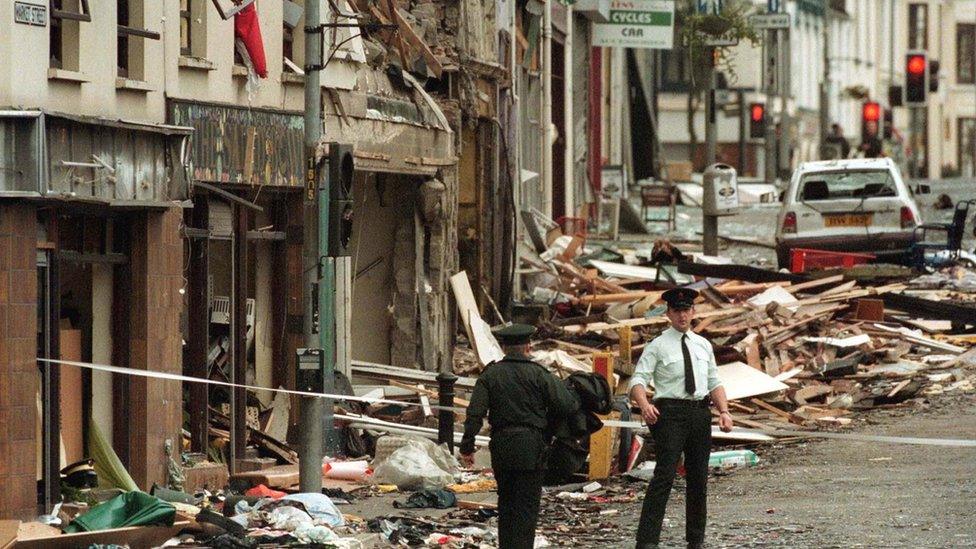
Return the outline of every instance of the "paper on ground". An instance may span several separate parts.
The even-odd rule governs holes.
[[[469,312],[469,325],[474,338],[472,342],[475,348],[479,361],[483,366],[504,359],[504,353],[500,345],[492,333],[490,327],[480,316],[475,309]]]
[[[860,335],[843,338],[819,337],[809,337],[803,338],[809,342],[821,342],[833,346],[842,348],[855,347],[868,343],[872,340],[868,334],[860,334]]]
[[[797,298],[785,290],[780,286],[773,286],[763,292],[749,299],[748,303],[758,308],[764,307],[770,303],[775,302],[785,306],[790,309],[797,309]]]

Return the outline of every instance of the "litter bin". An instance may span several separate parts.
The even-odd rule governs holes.
[[[739,207],[739,194],[737,188],[737,174],[734,168],[726,164],[716,163],[706,168],[703,177],[703,200],[702,207],[704,216],[713,216],[732,215],[736,213]]]

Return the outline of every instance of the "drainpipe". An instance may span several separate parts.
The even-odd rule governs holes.
[[[556,184],[564,184],[564,201],[563,208],[566,216],[575,217],[575,184],[574,171],[575,167],[573,101],[573,70],[574,28],[573,5],[569,3],[566,10],[566,35],[563,60],[564,72],[563,102],[564,106],[564,122],[563,135],[565,148],[564,161],[564,181]]]
[[[540,170],[543,187],[543,212],[551,218],[553,212],[552,203],[552,98],[552,49],[551,45],[552,35],[552,4],[553,0],[546,0],[544,6],[542,32],[542,73],[541,100],[542,106],[540,120],[543,138]]]
[[[513,245],[513,287],[512,299],[516,301],[521,299],[522,295],[521,275],[518,268],[520,263],[518,254],[519,244],[524,239],[524,232],[520,217],[520,213],[522,209],[522,154],[521,125],[522,121],[519,91],[521,76],[516,53],[517,49],[516,30],[517,24],[516,19],[518,12],[517,2],[510,0],[511,10],[510,16],[511,26],[509,30],[509,49],[510,91],[511,102],[508,122],[512,125],[513,141],[509,155],[514,165],[512,185],[512,202],[513,208],[515,241]]]

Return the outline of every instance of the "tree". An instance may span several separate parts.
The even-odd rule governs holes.
[[[725,73],[728,82],[733,83],[738,79],[729,48],[707,46],[707,40],[714,38],[726,38],[741,41],[746,40],[755,46],[761,42],[760,35],[748,22],[748,16],[753,9],[752,3],[746,0],[726,0],[721,14],[698,14],[693,2],[685,1],[676,6],[676,29],[680,47],[687,60],[689,69],[689,89],[687,99],[687,126],[689,134],[689,159],[693,164],[698,143],[698,138],[694,125],[695,114],[704,101],[704,94],[709,85],[710,67],[714,64],[715,70]]]

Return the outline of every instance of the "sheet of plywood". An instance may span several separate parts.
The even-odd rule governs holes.
[[[60,430],[65,462],[61,464],[61,468],[84,458],[83,432],[82,384],[82,372],[80,368],[68,366],[62,366],[60,370],[60,386],[59,390],[60,406]],[[60,358],[69,361],[82,361],[82,335],[81,330],[62,328],[60,332]]]
[[[7,549],[12,546],[16,539],[17,538],[20,521],[16,520],[0,520],[0,549]]]
[[[736,362],[727,364],[718,367],[718,376],[721,381],[729,401],[779,391],[789,387],[785,384],[762,372],[742,362]]]
[[[471,310],[480,315],[470,284],[469,280],[465,271],[461,271],[449,278],[458,308],[460,316],[470,343],[474,345],[474,336],[472,332],[469,319]]]

